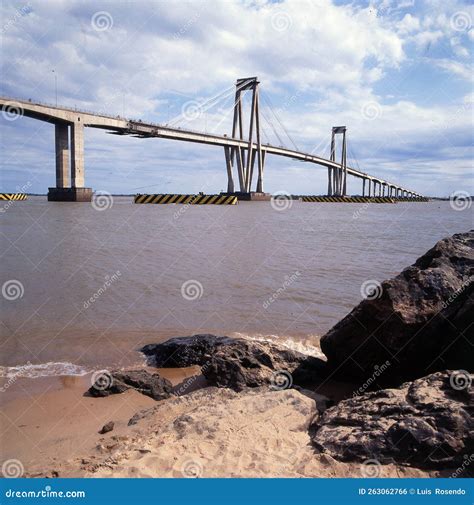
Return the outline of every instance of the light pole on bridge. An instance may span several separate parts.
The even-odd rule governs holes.
[[[53,68],[52,70],[53,75],[54,73],[55,83],[55,100],[56,108],[58,105],[58,98],[57,81],[57,74],[55,70]]]

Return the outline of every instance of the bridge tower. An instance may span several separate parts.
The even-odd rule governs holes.
[[[346,196],[347,167],[346,128],[345,126],[337,126],[332,128],[330,161],[336,162],[336,135],[342,134],[342,146],[340,168],[336,168],[328,167],[328,196]]]
[[[245,148],[241,146],[231,147],[225,147],[225,154],[228,178],[228,186],[227,191],[232,194],[235,190],[233,174],[234,162],[236,163],[240,193],[249,193],[251,192],[255,160],[257,160],[258,171],[256,187],[256,193],[263,193],[263,173],[265,157],[265,152],[262,148],[261,144],[260,125],[259,102],[259,82],[256,76],[249,78],[237,79],[236,84],[232,133],[232,137],[241,140],[248,140],[248,146]],[[251,91],[252,95],[249,125],[248,139],[244,139],[244,123],[242,103],[242,93],[245,91]]]

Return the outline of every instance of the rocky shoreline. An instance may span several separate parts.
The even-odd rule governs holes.
[[[117,444],[113,452],[103,450],[105,438],[100,440],[95,456],[71,461],[63,466],[61,475],[112,476],[249,476],[363,476],[469,476],[474,472],[474,397],[472,389],[474,366],[474,231],[443,239],[396,277],[381,284],[320,340],[327,361],[297,352],[277,343],[205,334],[171,339],[163,343],[147,345],[141,349],[152,369],[200,366],[201,375],[194,375],[174,386],[157,371],[139,370],[106,372],[96,377],[86,396],[99,397],[136,392],[157,400],[156,405],[136,413],[128,422],[130,433]],[[114,439],[114,424],[112,419],[101,430],[103,435]]]

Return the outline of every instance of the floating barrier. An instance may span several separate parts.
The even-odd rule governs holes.
[[[342,196],[302,196],[298,198],[303,202],[308,202],[341,203],[396,203],[396,199],[389,197],[373,197],[351,196],[344,197]]]
[[[23,193],[0,193],[0,200],[9,201],[17,201],[26,200],[27,198],[27,194]]]
[[[427,197],[421,197],[405,198],[399,197],[394,199],[398,202],[428,202],[431,200]]]
[[[139,194],[134,197],[134,203],[139,204],[177,204],[200,205],[210,204],[215,205],[235,205],[238,201],[236,196],[222,195],[209,195],[199,194],[195,195],[175,194]]]

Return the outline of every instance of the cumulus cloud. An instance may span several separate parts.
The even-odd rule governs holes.
[[[426,157],[424,168],[429,169],[430,160],[447,154],[446,139],[459,141],[459,131],[470,125],[469,111],[464,111],[440,131],[437,118],[451,117],[464,96],[451,96],[451,103],[424,103],[419,80],[411,81],[416,66],[428,64],[439,72],[469,81],[471,68],[467,49],[472,30],[462,30],[450,20],[457,11],[471,16],[470,8],[454,2],[450,6],[425,0],[420,8],[411,1],[384,0],[365,6],[328,0],[240,1],[213,2],[207,1],[153,2],[142,0],[133,2],[29,1],[30,10],[20,12],[16,2],[5,0],[2,5],[3,41],[2,94],[54,102],[56,76],[60,104],[164,123],[180,119],[183,106],[190,100],[203,101],[222,92],[227,99],[193,121],[179,123],[194,129],[230,133],[233,86],[236,78],[257,75],[265,92],[291,136],[302,149],[326,155],[330,127],[337,123],[348,124],[353,149],[359,153],[358,163],[382,176],[390,173],[391,162],[397,164],[415,150],[417,157]],[[180,190],[199,190],[203,178],[216,181],[216,190],[226,186],[223,153],[211,148],[180,143],[107,136],[103,132],[89,131],[86,148],[87,178],[90,184],[116,191],[130,191],[146,182]],[[55,179],[51,126],[25,119],[12,125],[3,123],[2,143],[18,145],[21,127],[36,139],[26,155],[39,191],[44,191]],[[23,159],[18,155],[5,163],[8,185],[15,182]],[[281,139],[276,138],[269,121],[263,120],[267,140],[276,143],[291,141],[280,130]],[[275,180],[280,181],[289,162],[272,159]],[[435,53],[445,41],[452,51],[452,59]],[[376,119],[367,118],[363,111],[376,110]],[[272,167],[265,172],[271,191]],[[431,46],[432,59],[421,53]],[[396,151],[390,143],[405,147]]]

